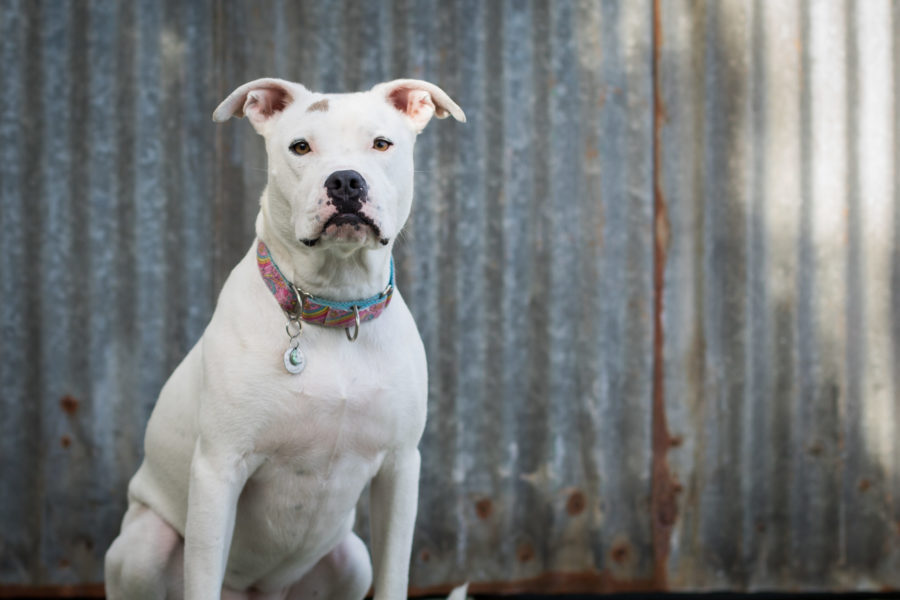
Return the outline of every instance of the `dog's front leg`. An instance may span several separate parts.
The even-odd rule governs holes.
[[[371,486],[371,523],[373,546],[375,600],[398,600],[407,598],[408,577],[411,548],[417,508],[420,456],[418,448],[393,451],[386,458]]]
[[[230,452],[204,444],[201,436],[197,443],[192,461],[189,487],[187,520],[185,530],[185,553],[184,570],[185,600],[219,600],[234,527],[237,499],[250,474],[250,466],[247,460]]]

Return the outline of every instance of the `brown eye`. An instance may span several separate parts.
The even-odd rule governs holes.
[[[392,142],[382,137],[374,139],[373,148],[381,152],[387,151],[393,144]]]
[[[291,143],[290,150],[295,154],[300,155],[304,155],[310,152],[311,148],[309,144],[306,140],[299,140]]]

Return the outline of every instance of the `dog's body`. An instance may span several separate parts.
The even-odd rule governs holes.
[[[397,291],[378,318],[362,323],[353,343],[343,330],[304,324],[297,342],[307,364],[300,374],[289,373],[282,358],[289,343],[286,314],[260,275],[255,244],[227,279],[209,327],[163,388],[146,430],[144,461],[129,485],[129,505],[120,534],[106,555],[107,596],[112,600],[163,598],[209,599],[362,598],[373,581],[373,570],[366,547],[352,531],[357,500],[370,480],[375,598],[403,598],[406,594],[409,555],[417,502],[419,459],[417,446],[425,424],[427,385],[424,349],[410,312]],[[461,111],[440,89],[424,82],[404,80],[381,84],[367,93],[324,96],[282,80],[264,79],[241,86],[215,111],[216,121],[245,114],[266,139],[270,178],[262,199],[256,230],[286,280],[319,297],[346,300],[369,297],[383,290],[391,275],[391,245],[409,213],[412,196],[412,149],[415,138],[433,114],[464,119]]]

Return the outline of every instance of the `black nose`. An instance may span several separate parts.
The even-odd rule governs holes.
[[[332,173],[325,182],[327,194],[332,200],[339,212],[356,212],[360,210],[363,202],[367,201],[367,185],[365,179],[355,170],[343,170]]]

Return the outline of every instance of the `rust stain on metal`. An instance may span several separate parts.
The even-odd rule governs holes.
[[[868,478],[864,478],[859,481],[858,488],[860,492],[866,492],[872,487],[872,483]]]
[[[427,549],[422,549],[419,554],[420,561],[426,563],[430,561],[431,557],[430,551]]]
[[[68,448],[72,445],[72,441],[71,437],[67,435],[63,435],[60,440],[60,443],[63,448]]]
[[[571,516],[575,516],[583,512],[587,504],[585,496],[583,492],[579,490],[574,490],[569,496],[566,505],[566,512]]]
[[[617,563],[622,564],[626,562],[631,554],[631,548],[627,541],[619,541],[613,545],[610,551],[610,555],[613,561]]]
[[[62,409],[66,414],[70,416],[74,416],[77,412],[79,407],[79,401],[72,396],[67,394],[62,397],[60,401],[60,405]]]
[[[0,586],[0,599],[27,598],[105,598],[105,589],[102,583],[88,584],[51,586],[9,585]]]
[[[535,550],[532,544],[528,542],[524,542],[519,544],[516,551],[516,555],[519,561],[523,563],[529,562],[534,558],[535,554]]]
[[[576,573],[545,573],[533,578],[514,581],[475,582],[470,584],[468,589],[470,595],[554,594],[599,594],[622,593],[645,593],[659,590],[657,582],[652,579],[621,580],[615,577],[607,570]],[[455,586],[463,582],[426,587],[410,587],[408,596],[413,597],[446,597]]]
[[[480,519],[484,520],[490,517],[493,511],[493,506],[492,501],[488,498],[483,498],[475,503],[475,510],[477,515]]]
[[[668,429],[665,409],[663,303],[666,261],[670,234],[670,228],[665,200],[662,189],[661,131],[666,116],[661,92],[660,67],[662,40],[661,8],[659,0],[653,0],[653,92],[654,114],[653,161],[654,195],[653,218],[654,246],[654,330],[652,416],[651,515],[653,570],[653,589],[665,589],[667,585],[667,563],[673,526],[677,518],[677,495],[680,490],[670,471],[666,454],[675,445]]]

